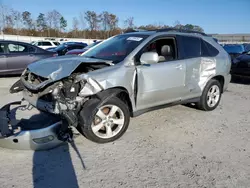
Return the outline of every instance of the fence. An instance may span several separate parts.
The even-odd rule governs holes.
[[[47,38],[52,38],[56,40],[56,41],[60,41],[61,38],[62,40],[62,38],[48,37],[41,37],[27,36],[13,35],[9,35],[1,34],[0,36],[0,40],[9,40],[25,42],[29,43],[33,41],[44,40]],[[64,40],[63,43],[64,41],[71,42],[84,42],[88,44],[90,44],[95,40],[100,40],[98,39],[90,39],[74,38],[63,38]]]

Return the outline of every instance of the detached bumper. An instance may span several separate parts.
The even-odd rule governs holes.
[[[21,131],[20,133],[5,138],[1,138],[0,141],[0,147],[12,149],[23,150],[46,150],[54,148],[58,146],[63,143],[63,142],[57,139],[56,131],[60,125],[59,121],[58,123],[53,124],[48,127],[35,130],[31,130]]]
[[[24,110],[24,105],[18,105],[18,107],[10,109],[12,104],[6,106],[0,110],[2,115],[0,125],[0,147],[12,149],[23,150],[46,150],[51,149],[58,146],[64,142],[57,139],[57,133],[61,125],[61,121],[57,116],[53,116],[47,113],[43,113],[36,110],[32,111],[33,110]],[[19,119],[12,115],[14,114],[18,116],[22,116],[21,120],[17,120]],[[28,118],[24,117],[28,115],[26,114],[30,114]],[[37,112],[36,114],[31,112]]]

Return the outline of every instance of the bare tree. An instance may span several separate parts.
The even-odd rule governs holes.
[[[33,21],[31,17],[31,13],[27,11],[25,11],[22,13],[22,17],[24,25],[27,25],[25,26],[29,29],[32,29],[33,25]]]
[[[134,26],[134,17],[131,17],[127,18],[124,22],[124,24],[125,28],[130,29],[132,29]]]
[[[101,20],[100,21],[100,17],[99,14],[98,16],[96,12],[92,11],[89,11],[85,12],[85,18],[89,25],[91,31],[98,30],[99,26],[100,25],[98,25]]]
[[[77,18],[75,17],[74,16],[72,24],[73,26],[73,30],[75,34],[75,37],[77,37],[77,35],[79,27],[79,22]]]
[[[5,18],[5,27],[13,29],[14,27],[14,21],[11,15],[7,15]]]
[[[22,16],[20,12],[12,9],[11,12],[14,22],[14,25],[16,29],[17,33],[18,35],[19,33],[20,28],[22,21]]]
[[[8,7],[1,3],[0,4],[0,32],[2,32],[6,26],[6,18],[8,15],[9,10]]]
[[[81,26],[82,31],[83,29],[83,35],[85,39],[86,37],[86,32],[85,31],[86,25],[84,13],[81,12],[79,16],[79,22]]]

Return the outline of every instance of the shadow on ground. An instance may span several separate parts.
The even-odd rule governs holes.
[[[32,177],[33,175],[33,188],[47,188],[51,187],[68,188],[77,188],[79,187],[75,170],[72,161],[70,153],[70,146],[73,150],[72,151],[76,153],[80,160],[81,160],[82,168],[85,169],[85,165],[74,141],[70,143],[65,143],[56,148],[45,151],[34,151],[33,160]],[[22,130],[30,130],[35,129],[37,130],[49,125],[53,122],[51,115],[46,113],[41,112],[35,109],[31,109],[26,106],[22,104],[10,110],[10,116],[16,124],[16,126],[20,126]],[[77,136],[77,134],[74,135]]]

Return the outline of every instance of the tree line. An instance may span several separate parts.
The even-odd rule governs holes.
[[[21,12],[17,10],[11,9],[1,3],[0,8],[0,31],[5,34],[22,35],[32,36],[49,37],[72,38],[87,38],[105,39],[111,36],[124,32],[125,30],[134,29],[153,30],[163,28],[167,28],[171,26],[160,24],[152,24],[137,26],[134,23],[134,17],[129,17],[122,23],[123,27],[119,26],[119,20],[118,16],[112,13],[105,11],[98,13],[94,11],[88,11],[79,13],[79,17],[72,17],[72,26],[68,28],[68,22],[64,16],[57,10],[52,10],[45,13],[39,13],[37,17],[33,17],[33,15],[28,11]],[[191,24],[187,24],[183,25],[177,20],[172,27],[180,29],[185,29],[203,32],[205,31],[199,26]]]

